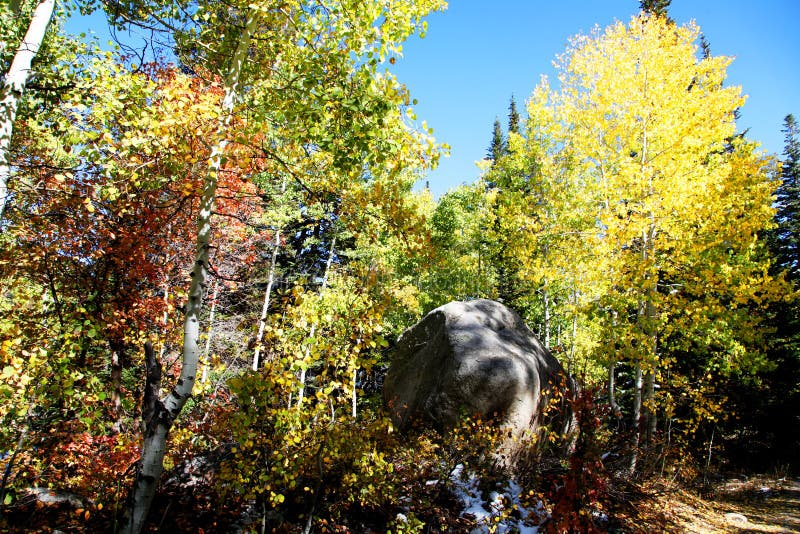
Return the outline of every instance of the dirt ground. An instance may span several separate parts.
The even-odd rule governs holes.
[[[658,516],[665,532],[683,532],[695,534],[718,533],[800,533],[800,479],[788,477],[780,478],[759,476],[728,479],[711,486],[710,490],[701,495],[678,488],[663,488],[652,502],[649,517]],[[652,524],[642,527],[647,531],[653,531]]]

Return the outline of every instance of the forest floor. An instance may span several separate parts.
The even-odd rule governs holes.
[[[716,533],[800,533],[800,478],[755,476],[753,477],[730,478],[693,490],[661,482],[645,490],[643,495],[632,503],[621,531],[628,531],[630,527],[646,532],[661,531],[697,534]]]
[[[617,534],[652,533],[656,532],[697,534],[726,533],[732,534],[765,533],[800,534],[800,477],[759,476],[718,479],[712,483],[691,486],[663,479],[656,479],[645,482],[614,480],[610,484],[606,511],[609,523],[600,526],[606,532]],[[85,517],[67,503],[57,506],[27,504],[0,518],[0,533],[34,532],[51,533],[56,527],[63,532],[96,532],[109,531],[110,517],[101,518],[99,512],[88,522],[88,511]],[[174,510],[181,510],[174,519],[175,525],[161,531],[188,532],[209,532],[226,531],[216,528],[218,517],[203,518],[204,511],[191,503],[185,502]],[[361,528],[354,528],[352,524],[338,529],[321,529],[328,532],[378,532]],[[448,532],[465,532],[470,531],[463,525],[450,524]],[[181,502],[182,495],[174,495],[174,500],[168,499],[162,502]],[[168,503],[165,511],[153,514],[163,519],[170,507]]]

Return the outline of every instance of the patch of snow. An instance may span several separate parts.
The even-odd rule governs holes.
[[[61,504],[66,503],[75,508],[81,508],[85,507],[84,498],[81,496],[71,492],[38,487],[28,488],[24,491],[32,496],[39,502],[43,504]],[[94,501],[87,499],[88,502],[93,503]]]
[[[469,534],[482,534],[490,532],[490,525],[497,534],[508,534],[514,532],[522,534],[538,534],[538,520],[547,516],[541,501],[533,508],[528,508],[522,505],[520,498],[523,490],[516,481],[512,480],[507,481],[502,491],[494,491],[490,493],[488,502],[484,501],[480,489],[480,480],[478,476],[470,472],[465,473],[463,465],[459,463],[449,476],[455,494],[462,502],[464,507],[461,513],[461,517],[469,517],[475,520],[477,527]]]
[[[744,524],[748,523],[748,519],[744,515],[737,513],[725,513],[725,517],[728,523],[739,524]]]

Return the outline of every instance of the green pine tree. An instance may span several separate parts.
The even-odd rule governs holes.
[[[741,449],[741,454],[751,466],[755,457],[764,462],[759,468],[768,469],[780,464],[796,468],[800,467],[796,452],[800,439],[800,416],[797,411],[800,400],[800,302],[797,298],[771,304],[768,310],[768,320],[773,330],[768,356],[774,366],[773,370],[761,376],[758,383],[744,383],[733,389],[734,412],[737,413],[736,430],[741,437],[734,451]],[[789,113],[784,120],[785,145],[781,182],[777,190],[775,222],[776,226],[766,238],[775,261],[772,269],[777,273],[783,272],[796,290],[800,281],[800,129],[794,116]]]
[[[500,121],[496,117],[494,124],[492,138],[490,145],[487,151],[487,159],[497,162],[504,153],[506,149],[506,145]]]
[[[702,53],[702,58],[707,59],[711,57],[711,51],[710,44],[704,34],[700,34],[700,45]]]
[[[783,167],[781,176],[782,180],[777,192],[776,213],[776,222],[777,226],[773,233],[771,241],[772,250],[776,260],[776,267],[782,271],[786,271],[789,278],[796,282],[800,281],[800,128],[793,114],[788,114],[784,121],[785,142]]]
[[[668,14],[668,10],[671,0],[642,0],[639,2],[641,10],[649,14],[654,15],[661,16],[669,18]]]
[[[515,99],[513,95],[512,95],[509,107],[509,118],[508,129],[509,133],[513,132],[517,134],[521,134],[520,117],[519,113],[517,109]]]

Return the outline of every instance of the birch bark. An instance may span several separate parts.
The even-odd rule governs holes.
[[[8,71],[4,76],[2,90],[0,94],[0,218],[4,215],[8,194],[8,182],[11,176],[11,166],[10,149],[18,107],[24,93],[32,68],[32,64],[44,40],[45,35],[54,14],[55,0],[42,0],[35,9],[28,29],[16,52]]]
[[[259,328],[256,341],[252,367],[253,372],[258,370],[261,347],[261,343],[265,330],[270,301],[272,288],[273,288],[277,262],[277,258],[281,242],[281,230],[280,226],[276,226],[275,235],[268,279],[268,284],[266,289],[259,322]],[[281,196],[286,192],[286,179],[284,177],[281,188]]]
[[[196,378],[199,356],[198,340],[200,329],[200,318],[203,306],[203,297],[209,276],[208,264],[212,229],[211,222],[219,175],[228,142],[226,132],[233,116],[234,107],[240,91],[239,80],[252,37],[258,26],[258,11],[250,9],[247,20],[230,63],[224,80],[225,90],[218,127],[218,140],[212,149],[197,219],[196,253],[186,311],[184,330],[181,375],[175,386],[167,396],[155,403],[155,412],[147,422],[138,473],[133,485],[130,515],[126,531],[135,534],[141,532],[147,517],[163,467],[167,436],[174,421],[191,395]]]

